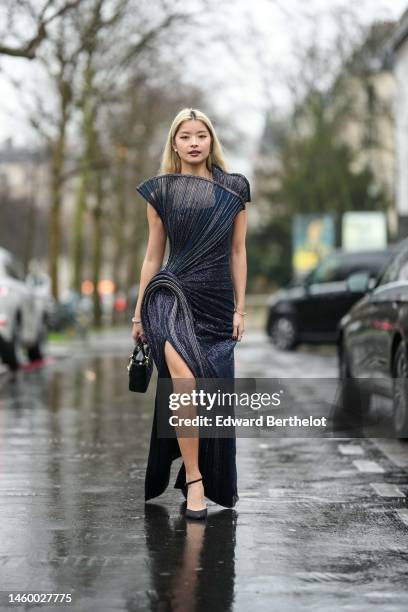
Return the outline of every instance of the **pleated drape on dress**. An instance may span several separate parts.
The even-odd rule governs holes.
[[[169,253],[168,260],[146,286],[141,305],[141,316],[143,329],[150,346],[159,377],[171,378],[164,354],[164,344],[167,339],[185,361],[195,377],[234,378],[234,349],[237,341],[232,338],[233,327],[234,295],[230,264],[230,252],[234,218],[250,200],[250,184],[244,175],[224,172],[219,166],[212,164],[213,180],[188,174],[173,173],[154,176],[139,184],[136,189],[157,211],[166,229],[169,241]],[[224,507],[233,507],[238,501],[235,438],[199,438],[199,467],[202,474],[205,496]],[[172,461],[181,455],[177,438],[160,438],[157,434],[158,407],[160,402],[157,389],[145,482],[145,500],[161,495],[168,486]],[[174,487],[182,490],[184,495],[185,472],[184,463],[180,468]]]

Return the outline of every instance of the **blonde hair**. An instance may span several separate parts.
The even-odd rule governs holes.
[[[184,121],[193,119],[198,120],[205,124],[210,134],[212,143],[209,154],[206,161],[207,169],[211,172],[211,164],[217,164],[222,170],[227,171],[227,165],[223,155],[222,146],[218,139],[213,126],[209,118],[202,111],[191,108],[184,108],[177,114],[172,123],[168,134],[162,155],[159,174],[176,173],[181,173],[181,162],[180,158],[173,148],[173,142],[179,128]]]

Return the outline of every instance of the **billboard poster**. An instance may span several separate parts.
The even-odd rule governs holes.
[[[334,216],[329,214],[311,213],[313,214],[299,214],[295,215],[292,223],[292,244],[293,250],[292,263],[295,277],[302,277],[319,263],[319,261],[333,250],[335,245],[335,223]]]
[[[386,247],[387,243],[387,221],[385,213],[379,211],[359,212],[351,211],[344,214],[342,220],[342,249],[349,251],[354,251],[372,249],[380,249]]]

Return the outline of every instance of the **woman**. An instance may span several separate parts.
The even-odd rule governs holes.
[[[132,337],[136,343],[141,339],[148,342],[160,377],[171,379],[174,386],[179,378],[193,383],[195,377],[234,378],[234,347],[244,334],[244,308],[247,270],[245,240],[247,222],[246,203],[250,201],[250,187],[245,175],[227,172],[220,144],[210,119],[198,110],[184,109],[174,118],[163,153],[160,173],[138,185],[137,190],[148,202],[149,241],[141,272],[139,294],[133,320]],[[202,519],[207,513],[203,496],[225,507],[233,507],[238,499],[237,486],[235,437],[219,438],[182,437],[176,430],[177,437],[170,439],[157,436],[158,396],[156,391],[155,409],[145,481],[145,500],[159,495],[167,488],[172,460],[182,455],[183,462],[174,486],[181,489],[186,499],[186,517]],[[167,235],[171,250],[166,264],[162,266]]]

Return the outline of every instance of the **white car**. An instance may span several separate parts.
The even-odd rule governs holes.
[[[49,283],[47,275],[36,273],[30,273],[25,279],[21,266],[16,258],[6,249],[0,247],[0,359],[12,370],[16,370],[23,361],[23,349],[27,350],[27,356],[30,361],[44,358],[44,347],[48,334],[48,319],[53,306],[54,300],[50,292]]]

